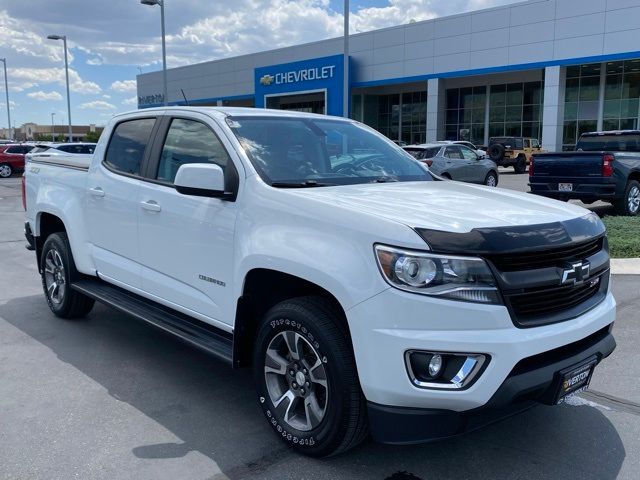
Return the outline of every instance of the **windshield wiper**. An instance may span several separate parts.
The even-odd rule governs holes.
[[[373,180],[372,183],[381,183],[394,182],[398,182],[398,179],[394,177],[386,176],[382,176]]]
[[[275,182],[271,183],[271,187],[282,188],[306,188],[319,187],[334,186],[338,184],[333,183],[326,183],[318,182],[314,180],[306,180],[299,182]]]

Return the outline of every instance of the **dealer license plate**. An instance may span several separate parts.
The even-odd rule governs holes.
[[[556,397],[556,404],[562,404],[566,399],[587,389],[589,385],[595,366],[597,363],[597,358],[593,357],[576,367],[571,367],[560,372],[560,383]]]
[[[569,192],[573,191],[573,184],[571,183],[559,183],[558,186],[558,190],[561,191],[565,192]]]

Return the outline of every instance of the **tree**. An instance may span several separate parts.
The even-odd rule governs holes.
[[[84,141],[87,142],[96,143],[98,140],[100,136],[101,135],[97,132],[88,132],[84,137]]]

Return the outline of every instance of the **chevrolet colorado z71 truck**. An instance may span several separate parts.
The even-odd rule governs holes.
[[[529,169],[531,193],[561,200],[578,199],[585,203],[591,203],[601,200],[612,203],[617,213],[621,215],[637,216],[640,211],[640,130],[626,130],[586,133],[580,136],[576,146],[576,151],[539,154],[535,155]]]
[[[459,434],[538,403],[557,404],[588,386],[594,367],[616,347],[611,331],[615,318],[615,302],[611,293],[607,239],[600,218],[579,207],[517,192],[436,180],[423,165],[372,129],[349,119],[261,109],[175,107],[143,110],[115,116],[104,130],[88,168],[33,158],[26,167],[27,236],[33,237],[46,300],[54,315],[65,318],[85,317],[97,300],[128,314],[122,321],[143,320],[213,354],[234,367],[253,366],[258,402],[277,436],[302,453],[315,456],[333,455],[357,445],[369,432],[376,441],[399,444],[420,442]]]

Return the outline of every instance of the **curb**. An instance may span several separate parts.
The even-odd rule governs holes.
[[[610,260],[611,264],[611,273],[619,275],[640,275],[640,258],[613,258]]]

